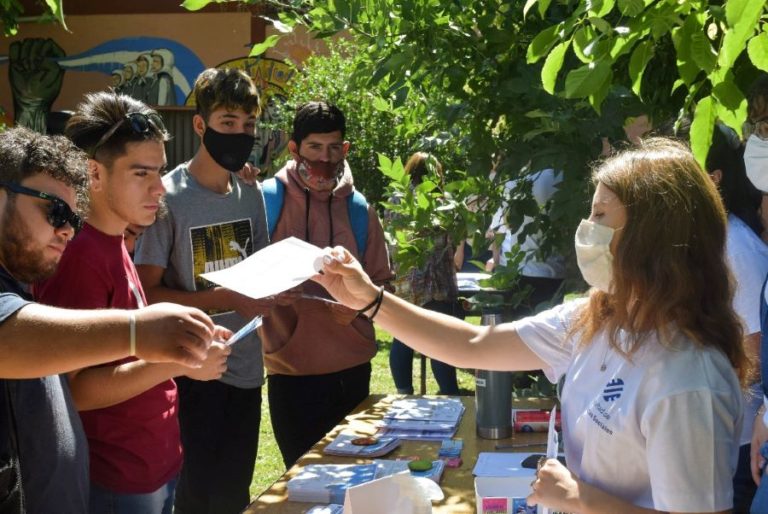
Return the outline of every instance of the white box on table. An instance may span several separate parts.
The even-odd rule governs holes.
[[[531,492],[531,477],[514,476],[512,477],[475,477],[475,484],[477,514],[538,514],[538,506],[528,506],[525,499]]]

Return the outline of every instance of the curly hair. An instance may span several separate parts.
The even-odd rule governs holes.
[[[674,326],[700,345],[719,349],[728,357],[743,384],[749,379],[750,364],[742,346],[742,326],[732,307],[733,281],[725,259],[726,213],[716,188],[684,145],[661,137],[644,140],[638,148],[623,152],[605,161],[593,174],[593,180],[615,193],[626,209],[627,220],[618,243],[614,260],[611,293],[592,290],[589,301],[577,320],[574,329],[583,344],[588,344],[598,332],[605,330],[613,349],[630,357],[652,333],[658,334],[662,343],[670,342]],[[622,348],[618,342],[621,330],[629,334],[628,347]]]
[[[43,173],[61,182],[74,189],[76,196],[76,210],[83,218],[87,215],[89,200],[89,177],[87,171],[87,156],[68,139],[62,136],[46,136],[22,127],[10,129],[0,135],[0,181],[11,183],[19,183],[23,180],[38,173]]]

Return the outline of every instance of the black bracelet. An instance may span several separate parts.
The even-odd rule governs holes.
[[[381,290],[379,292],[375,298],[367,305],[361,309],[358,310],[358,315],[364,315],[364,313],[370,309],[379,302],[380,302],[379,297],[380,293],[381,294]]]
[[[372,321],[378,312],[381,306],[384,296],[384,290],[385,290],[384,286],[380,286],[380,289],[378,294],[376,300],[375,308],[373,312],[368,318],[371,322]]]

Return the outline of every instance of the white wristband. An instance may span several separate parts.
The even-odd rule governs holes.
[[[136,356],[136,320],[134,312],[129,312],[129,323],[130,343],[129,356]]]

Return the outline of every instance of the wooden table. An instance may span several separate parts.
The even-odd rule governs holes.
[[[339,425],[322,440],[316,444],[289,470],[268,489],[258,496],[243,513],[248,514],[263,512],[286,514],[304,513],[315,504],[311,503],[288,501],[286,485],[287,481],[298,473],[302,467],[311,464],[368,464],[370,460],[323,455],[322,450],[341,431],[366,435],[375,433],[375,422],[381,419],[391,403],[396,399],[407,398],[402,395],[371,395],[363,402]],[[480,452],[495,451],[495,444],[509,444],[540,443],[535,446],[505,451],[532,452],[544,452],[546,448],[546,433],[526,433],[516,434],[507,439],[495,440],[481,439],[475,435],[475,397],[460,397],[466,409],[456,436],[464,439],[464,446],[461,456],[464,464],[458,469],[445,468],[440,485],[446,497],[443,501],[433,504],[433,512],[443,514],[476,514],[473,469]],[[441,443],[433,442],[403,441],[398,449],[382,458],[393,459],[399,456],[415,455],[435,460]],[[520,401],[515,400],[514,406],[520,408],[551,408],[553,401],[546,399],[528,399]]]

